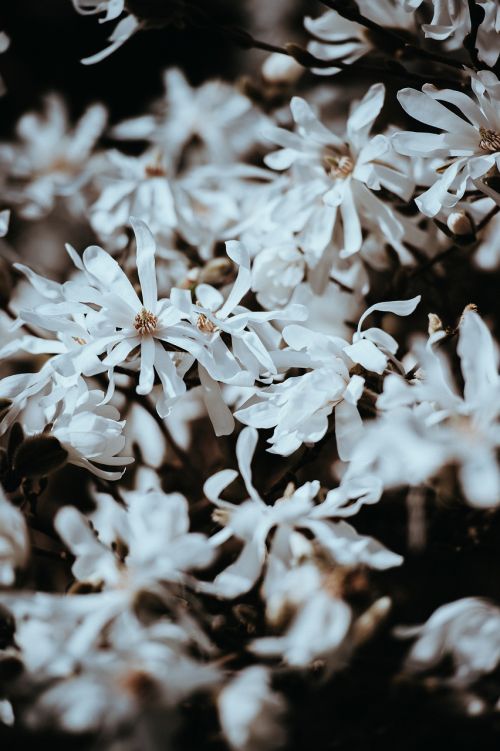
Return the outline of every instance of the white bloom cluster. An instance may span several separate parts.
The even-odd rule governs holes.
[[[324,15],[302,17],[296,33],[304,45],[263,43],[245,30],[222,25],[196,0],[163,4],[148,0],[72,0],[76,12],[116,24],[108,47],[81,62],[97,64],[136,33],[168,26],[234,42],[271,53],[256,70],[255,51],[237,58],[251,74],[238,84],[209,79],[194,87],[180,66],[163,73],[164,93],[148,110],[108,127],[107,106],[93,103],[73,126],[64,97],[47,94],[42,114],[23,113],[13,139],[0,144],[0,667],[0,730],[89,736],[97,749],[129,751],[199,746],[197,732],[238,751],[283,747],[299,686],[325,685],[334,673],[364,670],[359,648],[369,653],[379,629],[401,665],[398,636],[417,637],[402,668],[408,682],[452,659],[452,673],[437,681],[442,689],[463,697],[469,715],[500,709],[500,684],[481,691],[500,663],[500,615],[488,574],[471,593],[471,575],[451,595],[440,579],[421,587],[422,604],[412,610],[407,565],[435,559],[435,529],[449,570],[482,543],[490,554],[500,503],[500,390],[498,328],[500,185],[500,12],[494,0],[327,1]],[[253,28],[265,27],[266,9],[257,2]],[[435,611],[423,626],[391,628]]]

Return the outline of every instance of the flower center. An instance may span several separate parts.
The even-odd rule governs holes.
[[[166,171],[161,165],[157,164],[150,164],[145,166],[145,172],[146,176],[150,178],[166,176]]]
[[[204,314],[199,314],[197,320],[196,324],[198,329],[205,333],[212,333],[216,331],[218,327]]]
[[[134,322],[134,326],[137,331],[142,335],[152,334],[157,327],[158,319],[153,313],[149,311],[144,308],[135,316]]]
[[[340,156],[335,156],[327,155],[324,159],[325,169],[330,176],[337,179],[345,179],[352,173],[355,165],[351,157],[346,155]]]
[[[491,129],[486,129],[482,127],[479,130],[480,137],[479,146],[483,151],[493,152],[500,151],[500,133],[497,132]]]

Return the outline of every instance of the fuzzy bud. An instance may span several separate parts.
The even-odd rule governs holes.
[[[262,68],[262,76],[268,83],[277,84],[292,84],[297,81],[303,72],[303,67],[292,57],[278,53],[272,53],[264,62]]]
[[[455,235],[460,236],[473,235],[474,231],[472,223],[468,215],[463,211],[455,211],[448,216],[447,223],[448,229]]]
[[[441,320],[437,314],[433,313],[428,313],[428,335],[431,336],[439,331],[443,330],[443,324]]]

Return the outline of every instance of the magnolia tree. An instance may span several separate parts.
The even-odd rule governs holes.
[[[240,77],[230,83],[210,79],[194,88],[179,66],[164,71],[164,96],[126,121],[112,122],[104,101],[91,105],[75,123],[57,92],[19,119],[15,138],[0,144],[1,315],[0,320],[0,721],[9,745],[50,731],[71,746],[129,751],[200,747],[255,751],[281,747],[308,748],[372,748],[368,724],[361,740],[334,707],[359,704],[363,679],[386,697],[397,686],[442,697],[455,718],[483,714],[484,724],[500,706],[500,607],[497,582],[500,490],[500,384],[495,336],[500,254],[500,8],[495,0],[405,0],[248,3],[246,28],[223,24],[208,1],[73,0],[74,11],[110,26],[109,45],[80,61],[88,66],[125,53],[131,36],[175,26],[180,38],[195,26],[215,46],[221,37],[239,49]],[[48,262],[45,251],[26,253],[21,240],[32,227],[42,236],[50,229],[58,263]],[[81,229],[82,245],[73,248],[62,231],[69,223]],[[305,695],[329,703],[322,715],[304,707]],[[15,97],[16,76],[3,76],[4,98]],[[8,30],[0,35],[0,51],[16,49]]]

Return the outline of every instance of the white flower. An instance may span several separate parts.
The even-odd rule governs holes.
[[[119,455],[125,447],[126,441],[123,431],[126,421],[120,421],[118,409],[108,404],[103,404],[104,393],[100,391],[74,390],[65,396],[63,406],[52,423],[50,434],[57,438],[68,453],[67,461],[77,466],[81,466],[102,479],[117,480],[121,478],[125,470],[111,471],[94,466],[99,465],[122,467],[134,461],[133,457]]]
[[[29,551],[28,533],[23,514],[7,500],[0,487],[0,586],[9,586],[14,583],[16,569],[21,568],[26,565]]]
[[[223,732],[231,748],[237,751],[262,751],[280,746],[284,739],[284,733],[280,723],[285,710],[285,703],[280,695],[272,691],[270,684],[270,673],[264,666],[253,666],[240,671],[235,678],[223,688],[218,697],[218,711]]]
[[[189,582],[187,571],[206,567],[212,561],[214,550],[203,534],[189,532],[188,503],[180,493],[167,494],[158,489],[152,489],[146,492],[139,490],[125,492],[126,506],[121,506],[110,496],[100,493],[96,494],[97,510],[91,515],[92,529],[89,524],[89,520],[73,507],[65,507],[58,512],[55,522],[56,529],[75,557],[72,571],[78,580],[104,584],[106,590],[111,589],[122,591],[125,597],[129,597],[142,588],[152,587],[158,590],[158,584],[166,582]]]
[[[174,67],[164,73],[165,99],[157,108],[161,112],[157,115],[146,115],[122,123],[114,128],[114,135],[119,138],[130,139],[144,139],[161,148],[166,157],[168,168],[177,167],[186,149],[192,144],[201,143],[201,154],[197,154],[196,146],[192,147],[191,163],[201,161],[218,164],[230,162],[247,151],[259,140],[260,129],[268,120],[251,103],[249,99],[232,86],[219,80],[207,81],[197,88],[190,86],[183,72]]]
[[[317,265],[325,249],[332,240],[344,258],[360,251],[363,240],[362,230],[377,227],[383,232],[388,243],[401,241],[404,231],[394,211],[375,195],[383,187],[407,201],[413,190],[412,180],[391,166],[389,139],[382,135],[370,138],[370,131],[383,105],[385,90],[383,84],[374,84],[361,101],[353,104],[344,136],[339,137],[320,122],[306,101],[298,97],[292,99],[291,108],[296,127],[295,133],[278,128],[267,130],[268,138],[283,148],[267,155],[264,160],[269,167],[279,170],[291,169],[283,191],[283,197],[274,210],[272,217],[275,221],[298,233],[298,243],[304,249],[308,263],[312,267]]]
[[[476,100],[462,92],[450,89],[439,90],[429,84],[425,84],[421,92],[407,88],[399,91],[398,98],[405,111],[415,119],[439,129],[442,133],[410,132],[398,132],[392,137],[396,150],[403,154],[420,157],[439,157],[443,159],[443,164],[439,171],[441,175],[430,188],[417,198],[416,202],[421,211],[428,216],[435,216],[441,209],[454,207],[472,185],[484,189],[480,179],[500,162],[500,85],[495,75],[489,70],[471,74],[471,86]],[[445,106],[442,102],[452,105],[459,110],[460,116]]]
[[[205,482],[204,491],[208,499],[218,507],[214,517],[225,527],[211,539],[212,545],[220,545],[233,536],[243,541],[243,548],[237,560],[217,575],[213,583],[198,583],[201,589],[230,599],[250,590],[259,577],[264,566],[269,562],[269,576],[273,577],[276,560],[283,557],[283,551],[291,550],[297,544],[304,546],[305,538],[294,530],[309,530],[321,548],[334,560],[344,565],[353,565],[361,562],[374,567],[384,569],[401,563],[401,557],[390,552],[374,539],[358,535],[352,526],[343,521],[326,521],[330,517],[350,516],[365,502],[374,502],[378,494],[370,482],[359,481],[329,493],[323,503],[316,504],[314,500],[319,490],[319,481],[308,482],[296,489],[292,489],[271,505],[266,504],[252,484],[250,466],[257,442],[257,431],[246,427],[239,436],[236,447],[239,469],[250,499],[238,505],[220,499],[221,492],[238,476],[234,470],[222,470]],[[352,509],[343,507],[348,500],[362,497],[363,501],[354,504]],[[267,538],[273,527],[275,532],[268,552]],[[264,582],[264,592],[269,588]]]
[[[91,153],[106,124],[107,115],[104,107],[98,103],[89,107],[73,130],[69,129],[67,114],[62,100],[54,94],[45,98],[45,110],[43,116],[33,113],[24,114],[17,126],[17,133],[21,143],[14,145],[2,144],[0,148],[0,161],[4,162],[7,173],[13,184],[8,183],[6,197],[13,202],[20,205],[20,213],[24,218],[37,219],[51,211],[57,197],[64,197],[76,204],[81,187],[90,179],[93,170]]]
[[[491,603],[475,597],[468,597],[439,607],[423,626],[398,628],[396,633],[402,637],[417,636],[417,640],[411,649],[405,664],[406,669],[412,672],[426,671],[438,666],[448,654],[453,658],[454,673],[449,682],[453,685],[463,687],[470,685],[483,675],[495,670],[500,661],[500,610]]]
[[[162,717],[161,738],[165,739],[172,721],[172,711],[178,703],[195,693],[217,686],[221,678],[215,667],[196,661],[189,654],[190,643],[195,643],[188,617],[178,623],[163,617],[144,627],[129,610],[124,610],[119,591],[97,594],[64,596],[42,593],[18,594],[3,600],[16,619],[16,641],[24,666],[22,688],[25,700],[20,714],[23,722],[35,728],[56,726],[71,733],[100,732],[107,738],[125,732],[137,748],[145,736],[158,731],[158,719]],[[204,644],[196,644],[198,651],[206,652]]]
[[[94,246],[87,248],[81,259],[71,250],[72,258],[86,277],[86,282],[68,282],[64,287],[65,301],[38,307],[37,312],[22,312],[21,317],[47,329],[69,331],[74,327],[80,346],[58,359],[57,366],[61,372],[79,370],[91,359],[105,353],[103,364],[109,371],[111,392],[114,386],[113,369],[124,362],[129,355],[139,348],[140,354],[138,393],[147,394],[152,390],[156,370],[164,388],[164,395],[158,404],[158,411],[167,414],[170,400],[186,390],[170,354],[161,345],[164,340],[176,346],[182,341],[184,348],[192,348],[204,362],[206,349],[198,343],[201,337],[195,328],[178,327],[182,316],[167,300],[158,300],[155,266],[155,242],[144,222],[132,220],[137,239],[137,268],[142,290],[142,300],[117,262],[101,248]],[[86,328],[75,327],[71,319],[79,315]]]
[[[198,371],[208,412],[218,435],[232,432],[234,422],[228,408],[223,405],[217,381],[247,386],[251,385],[258,379],[269,381],[276,373],[280,359],[279,344],[282,336],[269,322],[276,319],[282,321],[305,319],[307,315],[305,308],[299,305],[291,305],[284,309],[273,311],[252,311],[241,305],[241,300],[250,288],[251,281],[250,260],[244,244],[235,241],[226,242],[226,254],[239,266],[237,277],[227,298],[211,285],[203,283],[196,287],[194,304],[190,292],[176,289],[172,290],[171,301],[194,328],[201,332],[218,365],[217,371],[199,362]],[[223,333],[231,337],[232,352],[228,350],[222,339]]]
[[[346,657],[350,650],[347,638],[351,623],[351,609],[347,604],[323,591],[317,591],[307,600],[284,635],[263,637],[252,642],[251,650],[262,657],[280,656],[290,665],[298,667],[309,666],[315,659],[326,659],[330,666],[338,665],[343,666]]]
[[[320,60],[332,61],[332,67],[313,68],[313,72],[319,75],[331,75],[340,71],[335,65],[335,59],[347,64],[353,63],[371,51],[377,49],[377,43],[374,35],[364,26],[354,21],[348,20],[335,10],[330,10],[315,19],[305,17],[304,26],[317,41],[311,41],[308,45],[308,51]],[[397,0],[379,0],[375,3],[368,0],[358,0],[357,4],[362,15],[372,21],[384,27],[407,31],[413,31],[415,26],[413,20],[400,6]]]
[[[424,373],[410,384],[396,375],[389,375],[385,380],[383,393],[378,400],[378,406],[388,411],[381,421],[371,426],[355,453],[354,460],[361,466],[372,469],[378,464],[378,474],[386,486],[409,483],[417,484],[436,473],[442,465],[456,464],[464,493],[470,504],[481,507],[496,506],[500,498],[500,472],[496,456],[500,440],[499,418],[500,414],[500,377],[498,373],[498,349],[485,324],[473,309],[464,312],[459,328],[458,352],[464,383],[463,397],[458,394],[445,359],[429,346],[415,346],[416,355]]]
[[[389,360],[393,361],[398,344],[391,336],[377,328],[360,331],[366,317],[377,310],[406,315],[412,313],[421,298],[417,297],[407,301],[395,301],[374,305],[363,314],[351,344],[337,337],[316,333],[299,326],[287,326],[282,336],[290,347],[282,352],[283,364],[293,367],[310,368],[309,372],[288,378],[283,382],[258,391],[251,400],[234,414],[237,419],[256,428],[276,428],[270,440],[270,452],[288,456],[305,443],[317,443],[327,432],[329,415],[335,410],[335,428],[338,452],[341,460],[348,460],[362,430],[362,421],[356,406],[364,388],[364,377],[349,372],[355,363],[372,372],[383,373]]]
[[[177,225],[174,186],[169,178],[162,154],[158,149],[147,151],[139,157],[126,156],[115,150],[108,152],[106,167],[102,167],[99,173],[99,182],[103,185],[98,199],[90,209],[90,221],[93,228],[101,238],[108,242],[114,235],[120,248],[128,242],[125,231],[128,227],[130,216],[136,216],[146,223],[155,236],[159,235],[169,241],[173,230]]]
[[[155,263],[155,240],[143,221],[131,219],[137,241],[137,271],[142,290],[142,301],[120,265],[100,247],[92,246],[86,249],[82,259],[68,246],[68,251],[84,277],[60,286],[28,272],[29,279],[51,302],[37,307],[36,311],[21,311],[20,320],[59,333],[60,338],[69,337],[72,345],[52,361],[53,368],[62,375],[69,376],[87,372],[98,373],[107,368],[110,381],[106,401],[114,391],[114,369],[120,365],[139,372],[137,394],[146,395],[152,392],[156,373],[163,387],[163,394],[157,402],[157,411],[163,417],[167,415],[173,402],[187,389],[182,377],[196,360],[200,379],[208,411],[218,434],[230,433],[233,428],[233,419],[220,394],[219,382],[252,385],[257,378],[271,378],[278,371],[272,353],[278,356],[280,333],[269,324],[271,320],[300,320],[306,316],[305,308],[296,305],[277,311],[254,312],[238,304],[251,285],[250,261],[244,247],[235,242],[227,244],[228,254],[239,266],[239,272],[226,300],[219,291],[207,284],[201,284],[195,289],[198,300],[193,304],[189,290],[173,288],[169,299],[158,299]],[[222,332],[231,336],[233,353],[222,339]]]

